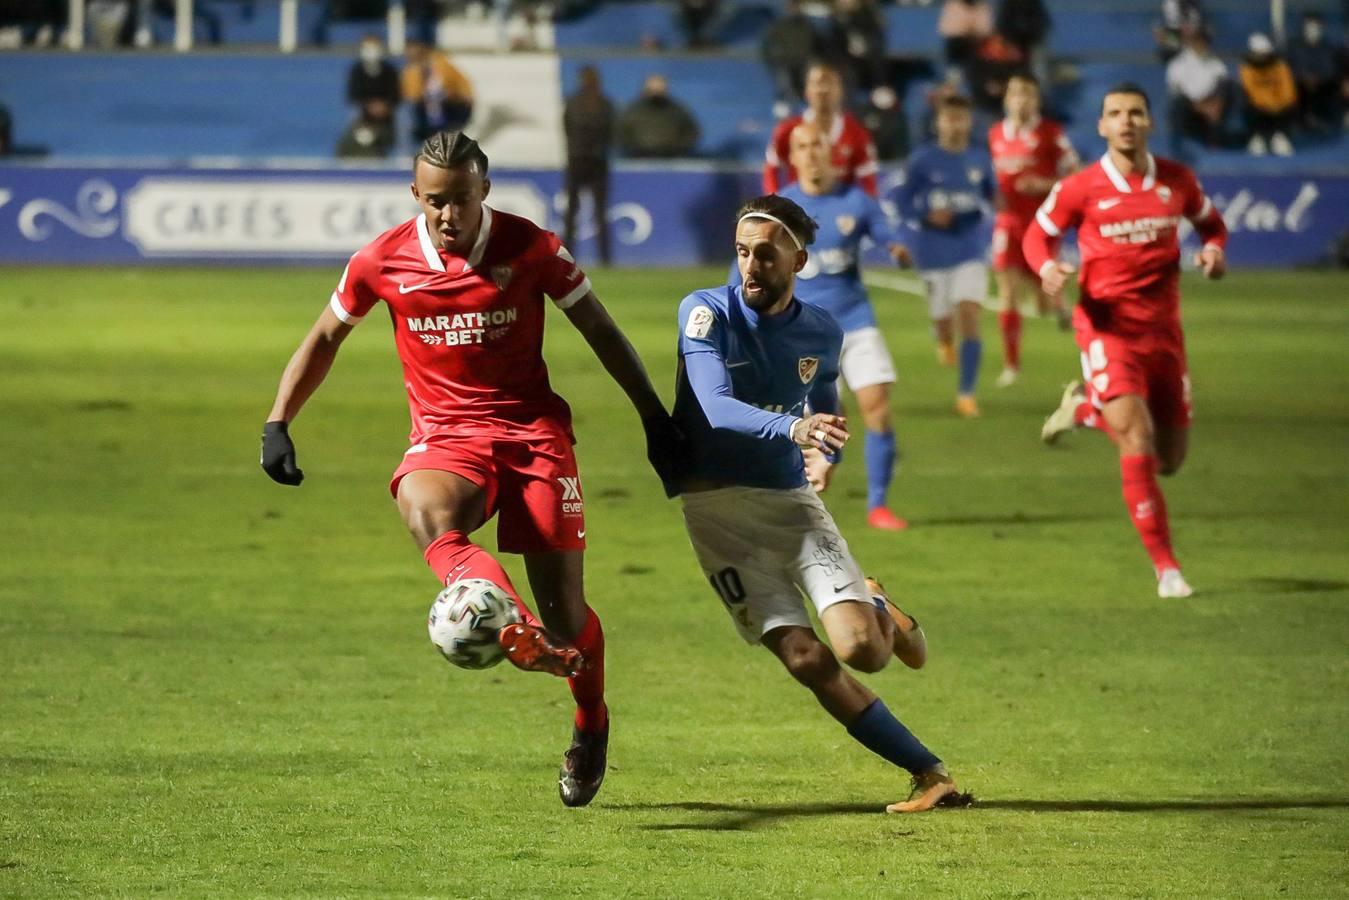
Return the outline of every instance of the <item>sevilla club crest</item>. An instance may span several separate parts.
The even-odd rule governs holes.
[[[513,277],[513,271],[509,265],[499,265],[491,268],[490,273],[492,278],[499,290],[505,291]]]
[[[841,235],[847,237],[852,233],[856,226],[856,220],[854,216],[848,215],[840,215],[836,217],[836,225]]]
[[[803,384],[809,384],[814,378],[818,370],[819,362],[819,358],[815,357],[804,357],[799,359],[798,364],[798,374]]]

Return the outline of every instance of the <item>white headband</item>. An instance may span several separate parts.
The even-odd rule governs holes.
[[[793,231],[787,224],[777,217],[765,212],[752,211],[744,214],[739,221],[742,222],[746,219],[752,218],[765,219],[779,224],[791,238],[798,251],[804,250],[804,247],[800,240]]]

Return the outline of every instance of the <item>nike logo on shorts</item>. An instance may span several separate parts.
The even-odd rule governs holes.
[[[577,539],[584,539],[586,535],[586,530],[577,530]]]
[[[1117,205],[1121,202],[1121,198],[1115,197],[1117,198],[1109,198],[1100,200],[1097,205],[1100,210],[1107,210]]]
[[[404,294],[427,287],[432,283],[428,281],[417,285],[405,285],[400,283],[398,286],[399,293]]]
[[[849,586],[847,582],[845,584],[838,586],[833,586],[833,592],[838,593],[842,592]]]

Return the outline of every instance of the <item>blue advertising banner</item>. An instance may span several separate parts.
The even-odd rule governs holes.
[[[191,261],[250,263],[341,260],[382,231],[416,214],[405,171],[385,169],[92,168],[0,165],[0,263],[97,264],[148,264]],[[620,169],[613,173],[607,217],[613,233],[614,261],[620,265],[677,266],[699,263],[726,264],[730,257],[732,215],[738,203],[759,191],[756,172],[683,167],[668,169]],[[1232,230],[1228,256],[1234,266],[1300,266],[1327,261],[1332,244],[1349,230],[1349,176],[1242,176],[1206,176],[1203,183]],[[561,231],[565,200],[557,171],[500,170],[492,172],[491,204]],[[594,258],[594,219],[588,206],[582,210],[574,251],[583,262]]]

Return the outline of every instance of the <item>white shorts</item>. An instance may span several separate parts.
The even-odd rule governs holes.
[[[849,390],[853,392],[873,385],[894,383],[896,379],[895,368],[887,347],[879,329],[873,325],[844,333],[840,362],[841,374]]]
[[[963,301],[971,301],[982,304],[988,295],[988,271],[985,262],[972,260],[950,268],[925,271],[921,276],[925,283],[930,317],[933,321],[949,318],[953,315],[957,304]]]
[[[871,602],[862,571],[853,558],[831,515],[809,485],[793,489],[770,489],[738,486],[684,494],[681,499],[687,530],[700,567],[732,617],[741,637],[750,644],[758,643],[764,633],[783,626],[812,627],[801,596],[810,599],[818,613],[841,601]]]

